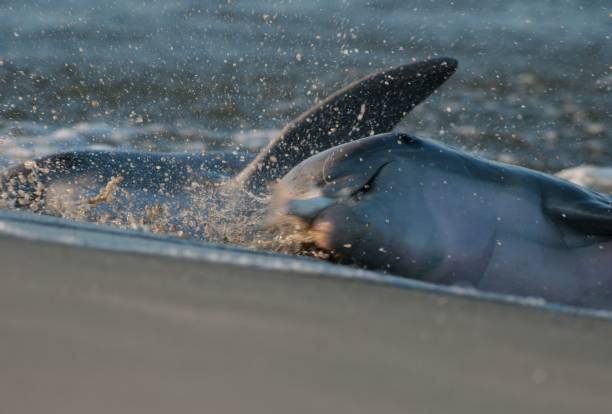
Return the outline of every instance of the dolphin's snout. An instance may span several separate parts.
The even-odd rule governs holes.
[[[321,211],[329,207],[334,203],[332,199],[324,196],[318,196],[302,199],[292,199],[288,201],[286,208],[286,214],[298,217],[311,222]]]
[[[320,189],[314,187],[310,190],[294,192],[290,191],[282,182],[275,187],[266,225],[273,233],[274,240],[280,243],[280,251],[296,252],[312,252],[316,250],[319,255],[323,252],[333,250],[330,236],[333,232],[334,224],[327,217],[330,210],[334,210],[337,200],[323,195]],[[326,252],[325,255],[316,257],[330,257]]]

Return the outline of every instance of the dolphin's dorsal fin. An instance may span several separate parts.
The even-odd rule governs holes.
[[[573,188],[568,186],[562,191],[556,191],[552,194],[544,194],[543,201],[543,211],[556,221],[572,228],[577,231],[586,235],[603,236],[612,236],[612,201],[609,197],[578,187]]]
[[[279,135],[256,158],[252,163],[235,178],[238,184],[254,192],[265,192],[268,183],[280,178],[298,163],[314,154],[343,143],[375,134],[391,131],[397,123],[417,105],[444,83],[456,71],[457,61],[451,58],[438,58],[414,63],[375,73],[359,80],[338,91],[310,109],[288,124]]]

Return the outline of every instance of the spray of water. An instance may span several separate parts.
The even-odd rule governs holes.
[[[212,183],[192,182],[182,190],[180,201],[161,192],[143,204],[141,194],[135,194],[125,185],[122,175],[114,175],[102,186],[87,182],[87,178],[80,181],[53,182],[51,186],[48,179],[49,169],[39,166],[35,161],[26,161],[22,172],[10,177],[0,177],[0,208],[11,208],[60,217],[76,221],[109,225],[117,228],[143,231],[217,243],[237,245],[254,249],[309,256],[325,259],[330,257],[315,247],[307,225],[302,221],[277,214],[270,197],[253,195],[229,180]]]

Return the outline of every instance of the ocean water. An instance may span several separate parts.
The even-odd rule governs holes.
[[[0,1],[0,169],[63,150],[108,149],[188,153],[256,153],[290,120],[345,84],[374,71],[430,57],[449,56],[459,59],[459,71],[433,96],[414,110],[396,129],[439,140],[493,159],[551,172],[582,164],[612,165],[611,103],[612,75],[612,49],[610,45],[612,10],[606,1],[439,1],[435,0],[337,1],[142,1],[51,0],[47,1]],[[76,185],[44,207],[47,214],[220,242],[250,245],[262,222],[266,201],[246,199],[244,194],[192,187],[181,201],[161,195],[151,202],[146,189],[122,189],[120,179],[105,183]],[[277,249],[266,232],[256,247]],[[299,239],[295,253],[303,247]]]
[[[610,106],[612,85],[611,10],[607,1],[472,1],[468,0],[304,1],[112,1],[66,0],[10,1],[0,1],[0,167],[44,154],[76,148],[111,148],[188,152],[227,147],[255,151],[289,121],[316,101],[356,78],[376,70],[432,56],[453,56],[461,63],[457,74],[433,97],[411,114],[399,128],[505,161],[551,171],[584,163],[609,164],[612,153]]]

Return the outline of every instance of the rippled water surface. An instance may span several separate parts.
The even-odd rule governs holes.
[[[227,145],[257,148],[293,117],[309,107],[317,99],[368,72],[430,56],[450,55],[460,60],[460,70],[439,93],[411,115],[400,128],[428,137],[432,137],[500,159],[550,171],[586,162],[608,164],[612,153],[610,122],[612,49],[610,45],[611,9],[606,1],[363,1],[224,1],[220,2],[55,0],[0,3],[0,163],[5,164],[54,151],[84,147],[192,151]]]

